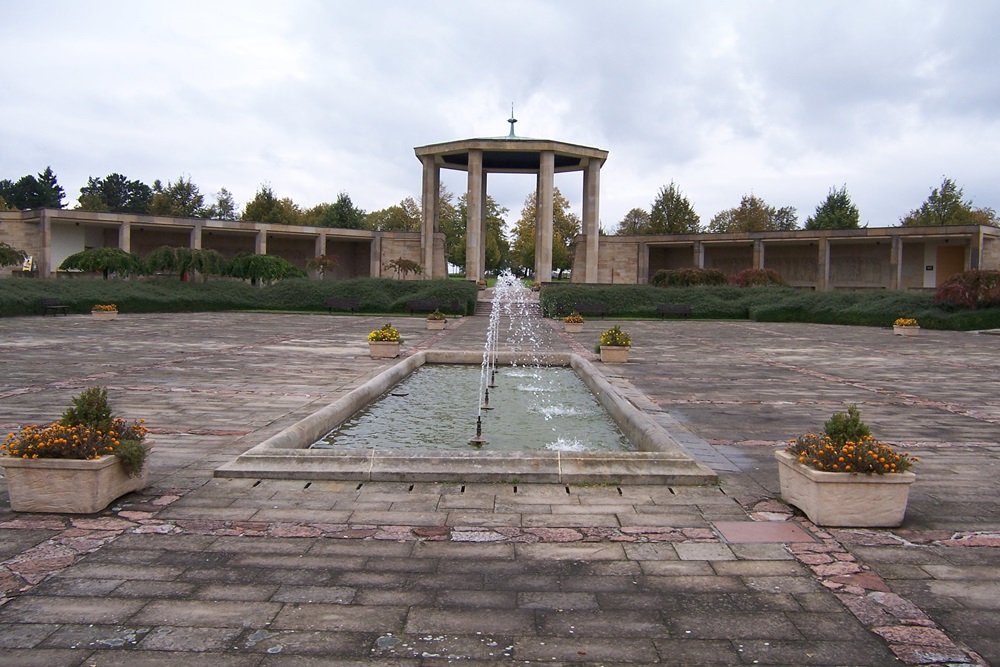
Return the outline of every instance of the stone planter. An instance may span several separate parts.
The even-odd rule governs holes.
[[[583,323],[564,322],[564,331],[568,333],[581,333],[582,331]]]
[[[369,341],[370,353],[371,358],[394,358],[399,356],[400,342],[382,341]]]
[[[627,363],[630,347],[616,346],[600,346],[600,358],[603,363]]]
[[[21,512],[39,512],[81,514],[89,514],[101,511],[117,498],[125,494],[142,489],[147,485],[148,463],[143,468],[142,472],[136,477],[129,477],[117,456],[106,456],[96,460],[48,459],[24,459],[4,456],[0,459],[7,481],[11,509]]]
[[[920,331],[920,326],[897,326],[893,325],[893,331],[895,335],[906,336],[917,336]]]
[[[780,449],[774,453],[778,463],[779,480],[782,500],[801,509],[813,523],[822,526],[857,527],[897,527],[903,522],[910,486],[917,477],[911,472],[877,475],[824,472],[799,464],[795,456]]]
[[[106,321],[113,320],[118,316],[118,311],[91,311],[92,319],[99,321]]]
[[[427,319],[427,330],[443,330],[446,326],[446,319],[437,320]]]

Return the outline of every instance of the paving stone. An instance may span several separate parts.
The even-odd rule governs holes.
[[[681,542],[673,545],[678,557],[682,560],[703,560],[707,561],[730,560],[736,560],[736,556],[727,545],[706,543],[693,543]]]
[[[519,594],[513,591],[464,590],[460,589],[456,590],[441,590],[437,595],[436,599],[438,606],[448,608],[461,607],[494,609],[505,608],[513,609],[523,605],[519,604],[519,596],[532,595],[532,593],[525,593]],[[425,604],[414,603],[414,606],[430,606]]]
[[[659,657],[652,641],[647,639],[637,639],[628,642],[624,642],[608,639],[582,637],[576,638],[547,637],[539,639],[524,638],[516,641],[514,651],[517,660],[546,662],[550,664],[554,661],[563,661],[571,663],[587,662],[593,664],[609,663],[642,664],[652,664],[658,662]]]
[[[5,667],[77,667],[92,651],[88,650],[34,649],[13,649],[5,651],[3,655]],[[132,663],[118,663],[120,664],[136,664]]]
[[[35,647],[53,633],[61,627],[57,624],[21,623],[6,623],[0,636],[0,649],[26,649]]]
[[[153,600],[144,606],[141,611],[130,619],[132,623],[155,626],[195,626],[216,628],[223,627],[247,627],[260,626],[271,622],[282,608],[281,604],[264,602],[176,600]]]
[[[269,599],[274,602],[297,603],[311,604],[316,603],[343,604],[351,604],[356,594],[356,589],[349,587],[311,586],[295,586],[283,585]]]
[[[346,632],[332,632],[288,630],[274,631],[267,630],[245,634],[243,642],[240,646],[240,650],[271,655],[286,653],[295,656],[322,655],[329,661],[340,659],[362,658],[369,654],[370,633]],[[337,665],[335,661],[326,664]]]
[[[535,631],[535,617],[533,611],[517,609],[479,609],[475,608],[453,609],[440,609],[416,607],[410,609],[406,621],[405,633],[456,634],[474,634],[478,632],[487,632],[506,635],[533,635]]]
[[[147,601],[104,598],[30,596],[17,598],[0,608],[0,622],[41,623],[65,623],[69,624],[85,620],[89,623],[103,624],[122,623],[130,619]]]
[[[269,627],[274,630],[333,631],[356,631],[361,632],[370,631],[402,633],[404,620],[407,616],[407,608],[395,606],[364,607],[360,606],[320,604],[290,604],[284,606]],[[256,623],[258,627],[264,624]]]

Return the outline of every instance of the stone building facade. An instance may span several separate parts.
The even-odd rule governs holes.
[[[730,277],[746,269],[774,269],[792,286],[819,291],[877,289],[934,289],[955,273],[971,269],[1000,270],[1000,228],[974,225],[939,227],[894,227],[845,230],[808,230],[723,234],[706,233],[653,236],[602,236],[598,254],[597,284],[646,284],[658,270],[694,267],[719,269]],[[572,276],[573,282],[588,282],[577,268],[586,266],[588,248],[581,235],[577,237]]]
[[[316,273],[308,268],[309,261],[320,255],[336,256],[336,266],[324,274],[327,279],[393,276],[384,264],[399,257],[421,263],[421,234],[417,232],[381,232],[248,222],[91,212],[74,210],[41,209],[28,211],[0,212],[0,240],[31,255],[34,261],[33,276],[50,277],[58,274],[58,267],[66,257],[88,248],[99,247],[120,248],[142,257],[161,246],[216,250],[228,259],[242,253],[270,254],[279,256],[315,277]],[[439,233],[432,236],[434,257],[437,266],[444,266],[444,235]],[[22,267],[3,267],[0,276],[22,275]],[[422,278],[411,274],[410,279]]]

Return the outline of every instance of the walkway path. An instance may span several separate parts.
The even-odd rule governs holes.
[[[1000,443],[1000,338],[928,330],[905,340],[878,329],[727,322],[628,322],[635,342],[630,364],[605,368],[611,378],[722,476],[719,487],[379,484],[212,479],[213,468],[353,388],[384,367],[366,356],[364,335],[384,321],[370,317],[239,314],[123,315],[110,324],[83,317],[0,319],[0,421],[5,429],[56,418],[82,387],[102,383],[120,415],[146,418],[156,437],[149,488],[92,517],[10,513],[0,482],[0,663],[7,665],[443,665],[560,664],[564,665],[755,664],[1000,664]],[[922,458],[905,525],[898,530],[819,530],[779,502],[771,450],[854,401],[879,435],[909,447]],[[424,331],[422,317],[393,320],[412,348],[479,349],[482,344],[483,317],[453,322],[442,335]],[[604,323],[589,320],[582,335],[564,335],[553,322],[539,321],[538,337],[549,349],[587,352]]]

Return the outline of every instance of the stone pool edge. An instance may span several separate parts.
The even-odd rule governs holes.
[[[501,351],[498,356],[498,364],[531,363],[572,367],[639,452],[552,452],[412,451],[372,449],[312,450],[307,447],[400,382],[423,364],[480,364],[483,352],[425,350],[401,360],[336,401],[260,443],[214,471],[214,477],[319,480],[477,483],[656,484],[689,485],[715,484],[718,480],[716,473],[687,454],[664,428],[618,393],[595,365],[576,354],[521,354]]]

